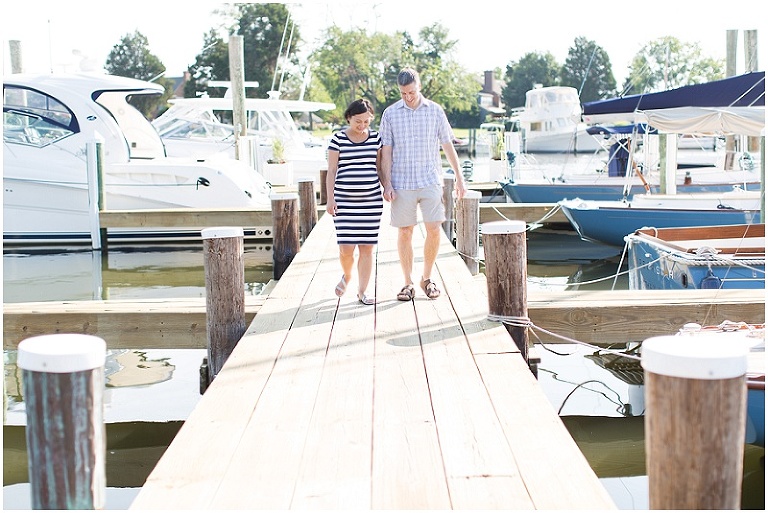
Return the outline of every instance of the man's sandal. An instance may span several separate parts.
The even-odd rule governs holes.
[[[343,296],[346,290],[347,284],[344,274],[342,277],[340,281],[335,288],[335,294],[339,297]]]
[[[410,284],[404,286],[397,295],[397,299],[400,301],[410,301],[414,299],[415,293],[414,287]]]
[[[441,293],[436,284],[430,279],[422,280],[421,287],[426,295],[430,299],[435,299],[439,297]]]

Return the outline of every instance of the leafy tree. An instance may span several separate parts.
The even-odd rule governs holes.
[[[107,58],[105,69],[109,74],[147,81],[153,81],[165,87],[165,93],[160,97],[149,97],[145,96],[129,99],[130,103],[148,117],[152,117],[173,93],[173,81],[161,75],[165,72],[165,67],[158,57],[150,52],[147,38],[137,30],[132,34],[125,35],[118,44],[114,45]]]
[[[190,78],[186,83],[184,89],[184,96],[188,98],[194,98],[200,93],[207,92],[207,83],[212,80],[223,79],[220,77],[229,77],[229,67],[228,44],[212,29],[204,36],[203,49],[196,57],[195,63],[188,68]]]
[[[507,83],[502,89],[502,99],[509,113],[511,109],[524,106],[526,92],[538,84],[545,86],[559,85],[559,79],[561,67],[550,52],[544,54],[537,52],[525,54],[518,62],[511,62],[507,65],[505,77]]]
[[[585,102],[597,100],[615,96],[616,82],[607,52],[594,42],[583,37],[577,37],[569,51],[568,55],[560,73],[560,85],[575,87],[579,92],[581,101]]]
[[[724,61],[702,57],[700,48],[698,44],[683,43],[675,37],[667,36],[649,42],[634,57],[630,66],[630,72],[623,87],[626,94],[637,94],[665,90],[687,85],[707,82],[724,78]]]
[[[419,71],[424,95],[442,105],[449,112],[453,110],[470,110],[476,103],[476,96],[481,87],[471,75],[450,58],[450,52],[457,42],[449,39],[447,30],[438,23],[420,30],[419,40],[415,40],[406,32],[397,32],[392,35],[377,33],[369,35],[362,29],[343,31],[337,27],[331,27],[325,31],[325,42],[312,56],[317,76],[337,105],[337,122],[342,122],[341,114],[348,103],[357,97],[365,97],[372,102],[378,115],[388,106],[401,98],[395,77],[404,66],[411,66]]]
[[[260,83],[257,89],[246,89],[247,96],[265,98],[273,85],[281,54],[285,54],[287,45],[294,50],[301,44],[299,29],[290,23],[288,9],[284,3],[245,3],[232,5],[213,13],[224,17],[227,33],[243,36],[244,80]],[[207,82],[211,80],[231,81],[230,73],[228,41],[221,38],[215,29],[211,29],[204,39],[203,49],[192,66],[188,70],[192,78],[185,88],[185,96],[192,97],[197,92],[207,91],[211,96],[223,96],[224,90],[208,89]],[[275,82],[276,89],[280,82]]]

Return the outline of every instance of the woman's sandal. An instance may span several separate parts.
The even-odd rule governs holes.
[[[347,284],[346,280],[344,275],[343,274],[340,282],[339,282],[335,288],[335,294],[339,297],[343,296],[346,290]]]
[[[410,284],[404,286],[397,295],[397,299],[400,301],[410,301],[414,299],[415,293],[414,287]]]
[[[441,293],[436,284],[430,279],[422,280],[421,287],[426,295],[430,299],[435,299],[439,297]]]
[[[374,305],[375,303],[375,299],[373,298],[368,297],[365,293],[358,293],[357,297],[358,297],[359,302],[364,305]]]

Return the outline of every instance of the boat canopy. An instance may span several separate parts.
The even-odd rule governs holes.
[[[697,134],[739,134],[757,136],[764,135],[765,119],[765,72],[753,72],[716,81],[686,86],[666,91],[622,97],[585,103],[583,107],[583,118],[586,123],[646,123],[663,132]]]

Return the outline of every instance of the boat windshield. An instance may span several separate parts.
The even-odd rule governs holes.
[[[3,123],[3,142],[30,145],[41,147],[45,146],[80,130],[77,121],[71,110],[57,100],[41,92],[26,88],[13,86],[4,86]]]

